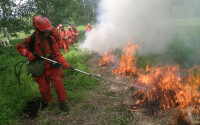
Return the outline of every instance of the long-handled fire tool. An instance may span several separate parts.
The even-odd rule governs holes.
[[[74,68],[70,66],[69,69],[75,70],[76,71],[87,75],[90,76],[90,77],[95,79],[98,80],[102,77],[101,76],[93,73],[88,73],[78,69]],[[63,64],[58,62],[45,57],[39,55],[35,53],[32,54],[38,58],[41,58],[42,59],[50,62],[58,66],[63,66]]]

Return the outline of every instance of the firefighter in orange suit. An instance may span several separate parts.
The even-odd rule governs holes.
[[[72,25],[72,37],[74,42],[77,43],[78,43],[78,36],[79,32],[78,31],[75,27],[76,26]]]
[[[92,28],[90,24],[91,23],[88,23],[86,28],[85,31],[88,32],[91,30],[92,30]]]
[[[49,36],[52,29],[50,22],[47,17],[41,18],[43,17],[39,17],[34,20],[34,25],[36,30],[36,34],[34,44],[31,44],[31,37],[33,36],[28,36],[26,39],[21,42],[16,46],[17,50],[20,54],[21,55],[27,57],[30,62],[37,62],[38,59],[36,58],[35,54],[44,56],[51,59],[55,60],[63,64],[63,68],[68,70],[70,66],[60,52],[58,45],[56,42],[55,38],[53,36]],[[63,75],[62,71],[60,67],[55,67],[49,62],[45,60],[44,62],[44,66],[43,70],[42,75],[38,76],[34,75],[33,76],[35,80],[38,84],[39,88],[42,98],[42,108],[45,108],[48,104],[53,102],[52,101],[50,91],[50,81],[54,86],[58,96],[58,100],[60,109],[64,111],[69,111],[69,107],[66,105],[65,101],[67,97],[65,89],[62,78],[60,77]],[[49,44],[49,40],[48,38],[52,39],[51,40],[52,46]],[[34,45],[34,49],[31,50],[31,49]]]
[[[68,40],[71,46],[73,46],[73,39],[72,34],[72,30],[70,26],[68,26],[68,30],[67,35]]]
[[[61,36],[61,42],[64,49],[67,54],[68,51],[69,43],[67,34],[67,30],[65,30],[63,25],[61,24],[59,24],[59,30],[58,30]]]

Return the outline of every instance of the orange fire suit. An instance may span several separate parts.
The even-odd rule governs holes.
[[[69,42],[67,38],[68,37],[67,32],[68,31],[64,29],[62,30],[58,30],[59,34],[60,32],[61,38],[61,42],[64,49],[66,53],[68,52]]]
[[[64,86],[63,81],[61,77],[63,74],[61,68],[56,68],[52,67],[50,63],[45,60],[45,62],[44,73],[40,76],[33,76],[36,82],[38,83],[40,92],[42,97],[43,101],[50,103],[52,102],[50,91],[50,80],[54,86],[58,96],[58,99],[59,103],[64,103],[67,98],[66,92]],[[65,65],[69,65],[65,59],[62,55],[60,51],[56,42],[55,38],[51,36],[52,42],[52,51],[49,44],[50,43],[46,42],[44,53],[45,52],[47,58],[51,57],[51,59],[53,59]],[[32,55],[30,51],[30,40],[31,36],[28,36],[25,40],[21,42],[16,46],[17,50],[22,56],[26,56],[30,54]],[[44,44],[44,40],[42,40],[38,39],[37,33],[36,36],[34,52],[40,55],[42,55],[41,46],[43,49]],[[64,69],[64,66],[63,67]]]
[[[61,48],[62,47],[61,40],[61,36],[55,27],[52,27],[51,30],[51,34],[54,38],[55,37],[57,44],[58,42],[58,47]]]
[[[78,30],[74,28],[73,30],[72,28],[72,37],[74,42],[77,43],[78,43],[78,34],[79,34]]]
[[[92,28],[91,26],[87,26],[85,30],[87,32],[88,32],[93,29]]]
[[[71,46],[73,46],[73,42],[72,31],[70,30],[68,30],[67,35],[68,40]]]

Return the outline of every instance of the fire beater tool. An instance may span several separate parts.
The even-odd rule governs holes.
[[[74,68],[70,66],[69,69],[75,70],[76,71],[87,75],[90,76],[90,77],[95,79],[98,80],[102,77],[101,76],[97,74],[85,72],[81,70]],[[50,62],[59,66],[63,66],[63,64],[58,62],[54,60],[52,60],[48,58],[41,56],[35,53],[32,54],[38,58],[41,58],[42,59]]]

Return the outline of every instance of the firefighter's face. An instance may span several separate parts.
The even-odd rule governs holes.
[[[39,36],[44,37],[48,37],[50,34],[50,30],[46,30],[38,33],[41,35]]]
[[[42,34],[46,37],[50,35],[50,30],[44,30],[46,31]]]

